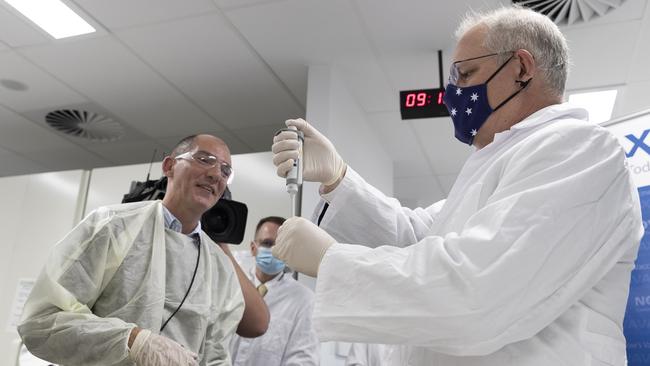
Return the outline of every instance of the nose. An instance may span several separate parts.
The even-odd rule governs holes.
[[[219,165],[216,166],[206,170],[206,176],[210,179],[211,183],[213,183],[218,182],[221,178],[222,180],[220,169]]]

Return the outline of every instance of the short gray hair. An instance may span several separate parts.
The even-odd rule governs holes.
[[[468,13],[461,22],[456,32],[456,36],[459,40],[467,31],[476,26],[485,26],[487,30],[484,42],[484,46],[489,50],[496,53],[525,49],[531,53],[543,75],[550,92],[555,93],[559,96],[563,95],[570,65],[568,45],[566,39],[556,24],[547,17],[534,11],[518,6],[510,6],[484,13],[472,12]],[[504,60],[509,56],[504,56]]]
[[[175,157],[186,152],[191,150],[194,146],[195,145],[195,141],[198,135],[194,134],[186,137],[180,140],[173,149],[171,154],[170,155],[170,156]]]

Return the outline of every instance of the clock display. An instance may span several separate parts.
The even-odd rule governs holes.
[[[443,101],[444,89],[440,88],[438,89],[426,89],[416,90],[400,91],[400,108],[402,119],[412,119],[423,118],[442,117],[449,116],[448,111]]]

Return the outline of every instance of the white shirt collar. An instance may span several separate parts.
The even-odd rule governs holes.
[[[265,283],[266,288],[272,287],[276,284],[274,283],[280,282],[284,276],[285,273],[286,272],[282,271],[276,275],[271,279]],[[255,287],[257,287],[261,285],[261,281],[257,278],[256,272],[257,266],[253,266],[249,271],[249,276],[252,280]]]

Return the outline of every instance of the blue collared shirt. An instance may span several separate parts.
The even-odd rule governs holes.
[[[182,225],[180,221],[163,205],[162,205],[164,213],[165,227],[177,232],[182,233]],[[201,231],[201,222],[199,221],[197,225],[191,233],[187,234],[189,236],[193,236]]]

